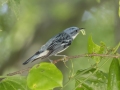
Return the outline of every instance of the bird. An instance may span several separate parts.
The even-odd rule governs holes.
[[[75,39],[78,34],[79,34],[80,30],[84,29],[85,28],[80,28],[73,26],[74,27],[70,27],[66,29],[62,32],[56,35],[46,42],[40,49],[41,50],[39,50],[31,57],[23,63],[23,65],[27,64],[27,63],[35,61],[35,60],[39,59],[43,60],[43,59],[47,58],[51,61],[49,58],[51,56],[61,56],[65,57],[65,55],[57,55],[67,49],[71,44],[74,39]]]

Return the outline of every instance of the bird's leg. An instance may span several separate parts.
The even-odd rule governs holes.
[[[63,57],[63,62],[66,62],[67,60],[67,56],[65,55],[61,55],[55,54],[55,56],[59,56]]]
[[[48,60],[52,63],[53,63],[53,59],[52,61],[49,57]]]

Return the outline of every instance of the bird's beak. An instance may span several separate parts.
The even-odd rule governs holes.
[[[86,28],[79,28],[79,30],[84,30]]]
[[[79,28],[78,31],[84,30],[84,28]]]

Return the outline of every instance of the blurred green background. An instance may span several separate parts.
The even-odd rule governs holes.
[[[40,60],[38,60],[25,66],[21,64],[28,59],[31,56],[38,50],[40,49],[40,47],[52,37],[57,34],[61,32],[65,29],[69,27],[74,26],[85,28],[86,33],[85,37],[80,33],[78,37],[74,40],[71,46],[64,52],[62,54],[69,56],[88,53],[87,52],[87,43],[89,35],[92,35],[93,39],[95,43],[100,44],[100,40],[101,41],[105,42],[108,47],[114,47],[120,40],[120,21],[119,12],[120,14],[119,7],[119,0],[0,0],[0,75],[4,75],[8,73],[12,72],[29,67],[33,66],[35,64],[40,62]],[[73,61],[74,69],[75,73],[78,69],[84,69],[90,67],[95,61],[91,59],[87,58],[81,58],[72,60]],[[65,80],[67,80],[70,72],[61,61],[56,66],[63,72]],[[108,69],[111,61],[110,61],[100,69],[104,71],[108,73]],[[68,60],[67,64],[71,69],[71,62],[69,61]],[[65,87],[69,90],[72,86],[68,85],[70,86]]]

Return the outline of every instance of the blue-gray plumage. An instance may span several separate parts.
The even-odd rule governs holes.
[[[38,51],[31,57],[26,61],[23,63],[24,65],[28,63],[28,62],[32,62],[39,58],[42,59],[48,58],[50,56],[54,56],[52,55],[59,56],[65,56],[63,55],[56,55],[59,53],[63,51],[68,48],[71,44],[72,42],[79,33],[80,30],[84,28],[72,27],[71,27],[66,29],[63,31],[64,32],[58,34],[52,38],[45,44],[41,47],[39,51]]]

